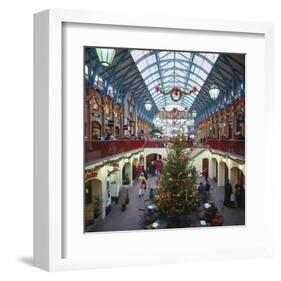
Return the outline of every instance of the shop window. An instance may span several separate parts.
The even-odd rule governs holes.
[[[120,136],[120,131],[119,127],[116,126],[115,129],[115,136],[118,137]]]
[[[92,189],[91,182],[86,182],[85,185],[85,204],[91,204],[92,202]]]

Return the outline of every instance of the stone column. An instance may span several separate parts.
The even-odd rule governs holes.
[[[105,117],[104,106],[102,106],[101,111],[101,134],[105,133]]]
[[[129,176],[130,182],[129,187],[132,187],[133,185],[133,170],[132,172],[133,166],[133,159],[135,158],[133,158],[127,163],[130,163],[129,168],[128,174]]]
[[[222,162],[221,161],[218,165],[218,175],[217,184],[218,186],[222,186],[222,188],[225,184],[225,164]]]
[[[236,183],[237,185],[238,168],[234,168],[230,169],[230,182],[232,186],[233,189],[235,186]]]
[[[236,135],[235,134],[237,130],[237,117],[235,112],[233,112],[232,121],[232,140],[235,140],[236,139]]]
[[[93,113],[92,108],[91,98],[88,102],[87,100],[87,149],[90,151],[92,151],[93,147],[92,138],[93,133],[92,132],[92,111]]]
[[[209,159],[208,163],[209,162],[208,172],[209,170],[208,174],[209,173],[208,177],[209,175],[209,178],[213,178],[213,161],[211,157],[207,158]]]

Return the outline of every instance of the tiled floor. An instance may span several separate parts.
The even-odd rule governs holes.
[[[148,199],[149,195],[148,188],[146,191],[144,196],[140,198],[138,196],[138,184],[136,181],[129,191],[129,195],[130,201],[125,211],[123,213],[121,210],[121,205],[119,204],[115,205],[109,215],[96,226],[89,226],[86,231],[114,231],[135,230],[142,229],[141,222],[138,209],[143,208],[145,203],[144,200]],[[243,209],[235,208],[231,208],[223,207],[224,193],[224,187],[218,187],[214,182],[210,180],[211,186],[211,193],[210,198],[216,205],[223,215],[223,225],[241,225],[245,224],[245,212]],[[157,178],[156,176],[148,178],[147,186],[154,186]],[[198,183],[201,179],[198,179]]]

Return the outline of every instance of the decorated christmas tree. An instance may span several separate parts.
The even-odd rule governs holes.
[[[168,151],[168,155],[166,163],[162,170],[160,178],[160,185],[159,196],[155,198],[155,202],[160,212],[161,217],[167,219],[169,227],[180,227],[185,226],[185,222],[188,215],[192,213],[196,209],[198,202],[196,184],[196,176],[192,172],[193,170],[192,161],[190,157],[190,153],[186,147],[186,142],[179,135],[173,142],[171,147]]]

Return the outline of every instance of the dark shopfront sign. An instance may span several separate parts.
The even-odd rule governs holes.
[[[113,120],[108,120],[107,125],[111,127],[114,126]]]
[[[239,123],[243,123],[244,121],[244,115],[239,115],[237,118],[237,122]]]
[[[102,116],[98,113],[92,112],[92,116],[98,118],[100,118]]]
[[[84,178],[85,176],[85,181],[88,181],[93,179],[97,177],[98,172],[97,171],[93,169],[88,169],[90,170],[86,170],[85,173]]]

